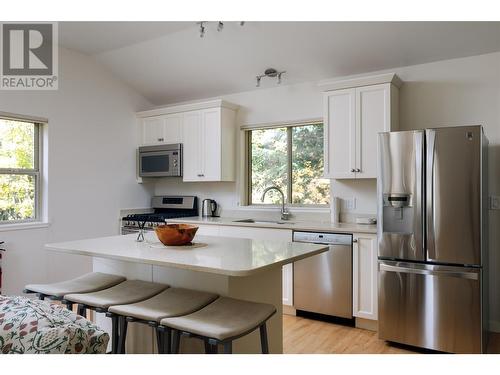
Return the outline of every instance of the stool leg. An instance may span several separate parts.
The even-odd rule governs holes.
[[[268,339],[267,334],[266,323],[264,323],[259,327],[260,329],[261,348],[262,354],[269,354]]]
[[[224,354],[232,354],[232,341],[228,341],[230,342],[226,342],[223,344],[224,350]]]
[[[204,339],[205,354],[211,354],[211,346],[208,341],[207,339]]]
[[[164,350],[166,354],[172,354],[172,331],[170,328],[166,328],[164,336]]]
[[[118,318],[117,316],[113,316],[111,317],[112,323],[112,349],[111,353],[113,354],[117,354],[118,350],[119,338],[119,331]]]
[[[158,330],[158,327],[154,327],[155,331],[157,344],[158,353],[161,354],[165,354],[164,336],[160,330]]]
[[[217,343],[210,343],[210,354],[218,354],[218,347]]]
[[[69,301],[66,301],[65,304],[67,309],[71,311],[72,311],[73,307],[73,303]]]
[[[44,300],[45,298],[47,296],[42,293],[38,293],[36,294],[39,300]]]
[[[118,317],[119,326],[118,345],[118,349],[117,353],[120,354],[125,354],[126,335],[127,333],[128,323],[125,317],[123,316]]]
[[[86,309],[84,305],[80,304],[78,304],[77,310],[77,314],[81,316],[86,317]]]
[[[179,354],[180,342],[180,331],[176,330],[173,330],[172,335],[172,353],[175,354]]]

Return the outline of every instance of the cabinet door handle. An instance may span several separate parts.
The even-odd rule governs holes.
[[[357,243],[359,241],[357,239],[353,239],[352,241],[353,243]]]
[[[358,168],[354,171],[357,172],[361,172],[361,169]]]
[[[204,174],[199,174],[196,176],[200,177],[204,177]]]
[[[163,142],[164,140],[164,138],[158,138],[159,143],[160,142]]]
[[[353,172],[355,172],[357,171],[353,168],[352,167],[351,172],[355,173]]]

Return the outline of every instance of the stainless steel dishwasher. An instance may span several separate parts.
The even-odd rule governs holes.
[[[301,242],[323,244],[329,245],[329,251],[301,260],[294,263],[294,307],[298,310],[352,319],[352,234],[344,234],[309,232],[294,231],[293,236],[293,242]]]

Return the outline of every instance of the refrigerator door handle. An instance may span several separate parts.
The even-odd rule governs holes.
[[[384,271],[402,273],[408,273],[425,275],[434,276],[442,276],[455,277],[465,279],[478,280],[479,276],[478,272],[470,272],[447,269],[432,270],[428,269],[417,268],[398,266],[391,265],[380,263],[380,271]]]
[[[427,259],[435,259],[435,245],[434,222],[434,166],[435,142],[436,132],[432,129],[426,131],[427,140],[426,171],[426,215],[427,237],[426,251],[427,255]]]
[[[416,223],[414,229],[415,242],[417,254],[417,259],[424,260],[425,258],[424,229],[424,205],[423,201],[424,197],[423,188],[423,169],[424,149],[423,140],[424,132],[417,132],[415,135],[415,139],[416,159],[415,158],[417,174],[416,175],[416,192],[415,207],[417,211],[416,218]]]

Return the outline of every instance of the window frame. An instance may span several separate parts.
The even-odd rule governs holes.
[[[252,143],[252,131],[267,129],[286,128],[287,134],[287,176],[292,176],[292,150],[293,146],[292,141],[292,131],[294,127],[320,124],[325,127],[323,118],[310,119],[312,120],[293,121],[282,123],[277,123],[258,125],[252,125],[242,126],[241,129],[244,133],[244,144],[245,176],[244,174],[245,188],[244,190],[246,206],[253,207],[276,207],[280,205],[270,203],[254,202],[252,200]],[[303,208],[330,209],[330,203],[324,204],[300,204],[292,203],[293,185],[292,181],[287,181],[287,187],[285,204],[289,207]]]
[[[43,134],[42,136],[43,126],[48,122],[40,119],[27,116],[8,114],[0,112],[0,120],[5,120],[22,122],[33,123],[34,127],[34,153],[33,168],[0,168],[0,175],[21,175],[32,176],[35,180],[34,209],[34,213],[33,218],[17,220],[0,220],[0,226],[6,225],[42,222],[42,186],[43,152]]]

